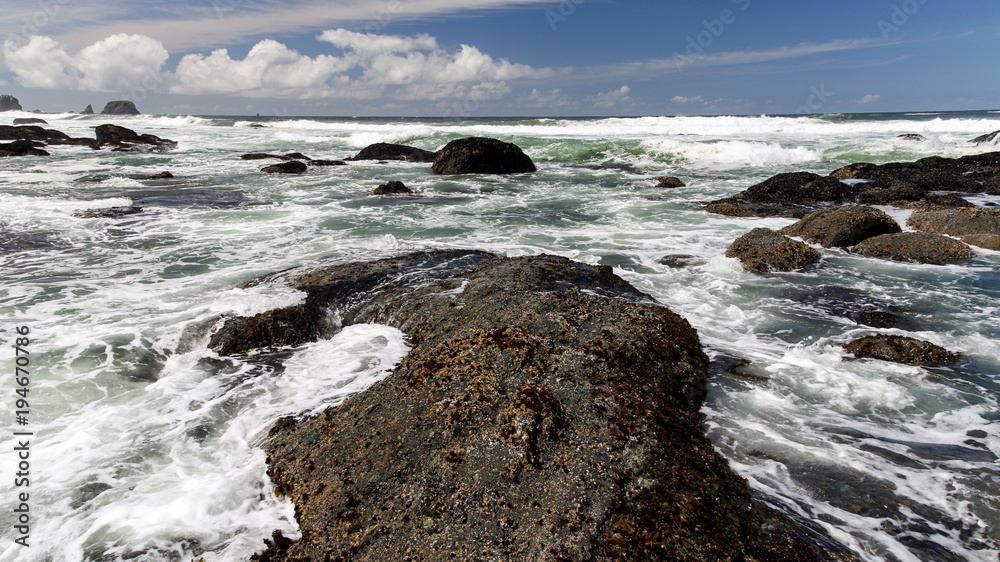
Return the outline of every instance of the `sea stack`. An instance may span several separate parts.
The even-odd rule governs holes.
[[[141,115],[132,101],[124,100],[120,100],[118,101],[112,101],[107,103],[101,113],[103,115]]]

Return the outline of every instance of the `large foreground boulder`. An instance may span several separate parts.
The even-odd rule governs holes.
[[[950,364],[958,361],[958,355],[932,343],[902,336],[875,335],[861,338],[843,346],[846,351],[853,354],[858,359],[869,358],[911,365],[932,366]]]
[[[705,395],[708,362],[690,325],[603,267],[590,266],[551,256],[504,259],[480,252],[440,251],[268,276],[260,281],[282,281],[306,293],[304,304],[250,318],[230,319],[211,342],[220,351],[243,351],[314,339],[335,330],[326,311],[336,309],[343,324],[378,322],[396,326],[408,335],[413,350],[385,380],[314,417],[280,419],[266,441],[270,477],[278,492],[292,499],[302,538],[293,544],[279,536],[258,560],[740,560],[815,560],[821,552],[796,536],[791,523],[752,501],[746,481],[732,473],[705,436],[696,414]]]
[[[818,251],[803,242],[797,241],[766,228],[757,228],[739,238],[731,244],[725,256],[738,258],[747,270],[755,273],[780,272],[788,272],[801,269],[820,261],[821,255]]]
[[[868,238],[884,234],[902,232],[899,224],[883,211],[871,207],[861,206],[844,206],[815,212],[805,217],[796,223],[780,230],[781,234],[800,237],[811,243],[817,243],[826,248],[853,246]]]
[[[438,154],[432,169],[433,173],[445,175],[470,174],[509,174],[535,172],[537,168],[529,157],[516,145],[491,138],[472,137],[450,141]]]
[[[904,232],[893,234],[887,234],[867,239],[852,248],[851,252],[863,256],[895,261],[940,265],[957,264],[973,256],[972,250],[962,242],[943,235],[919,232]]]
[[[989,209],[969,207],[963,208],[943,209],[920,211],[914,213],[907,221],[908,226],[924,232],[936,233],[959,237],[966,243],[994,250],[1000,250],[1000,209]]]
[[[106,104],[101,113],[103,115],[140,115],[140,113],[133,102],[128,100],[119,100],[117,101],[111,101]]]
[[[368,146],[360,151],[356,156],[344,159],[348,161],[379,160],[395,160],[427,163],[435,161],[437,153],[417,148],[410,146],[386,143],[377,143]]]

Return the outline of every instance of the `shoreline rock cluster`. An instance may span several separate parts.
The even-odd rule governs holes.
[[[250,283],[281,281],[307,294],[303,304],[248,317],[231,318],[212,336],[210,345],[224,355],[272,350],[325,337],[346,324],[377,322],[397,327],[407,335],[413,349],[385,380],[314,417],[280,419],[267,439],[268,471],[278,492],[292,499],[303,538],[293,542],[278,535],[256,560],[349,560],[511,559],[530,560],[671,559],[824,560],[837,558],[805,537],[810,534],[785,517],[755,502],[747,485],[714,450],[696,416],[705,396],[708,360],[691,325],[602,266],[591,266],[552,256],[501,258],[480,251],[417,252],[374,261],[276,273]],[[329,324],[330,311],[336,311],[341,324]]]
[[[0,141],[14,141],[9,143],[0,143],[0,157],[15,156],[51,156],[43,147],[57,145],[86,146],[96,150],[108,146],[114,147],[112,151],[127,152],[143,152],[153,150],[169,150],[176,146],[177,142],[148,134],[139,134],[127,128],[105,123],[95,128],[96,138],[72,138],[63,132],[34,125],[0,125]]]

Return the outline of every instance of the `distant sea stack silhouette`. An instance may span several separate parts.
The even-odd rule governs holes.
[[[103,115],[141,115],[132,101],[124,100],[119,101],[112,101],[107,103],[101,113]]]
[[[94,111],[92,105],[88,104],[88,105],[81,113],[81,115],[93,115]]]
[[[19,102],[17,98],[10,95],[0,95],[0,111],[22,111],[23,109]]]

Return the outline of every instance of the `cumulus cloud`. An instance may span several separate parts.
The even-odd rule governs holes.
[[[576,104],[567,98],[559,88],[552,89],[548,91],[544,91],[534,88],[528,94],[519,96],[517,100],[518,107],[529,107],[546,108],[575,106]]]
[[[629,96],[631,89],[628,85],[623,85],[620,89],[611,91],[606,93],[601,93],[597,94],[594,104],[595,108],[601,108],[605,109],[617,106],[633,100]]]
[[[870,103],[877,101],[881,99],[881,95],[874,95],[870,94],[866,95],[857,101],[857,103],[862,105]]]
[[[22,85],[28,87],[78,89],[97,91],[126,91],[141,85],[151,77],[158,77],[169,56],[161,42],[141,35],[117,34],[97,42],[72,55],[68,54],[63,46],[50,37],[33,36],[20,48],[11,40],[4,41],[4,54],[6,64]]]
[[[509,92],[508,81],[551,77],[555,71],[496,59],[473,46],[463,45],[452,51],[441,48],[434,37],[424,34],[411,37],[372,34],[336,29],[322,32],[316,39],[331,45],[333,52],[312,57],[304,55],[280,42],[268,39],[258,42],[243,59],[232,57],[225,48],[206,54],[190,54],[183,57],[172,72],[162,68],[170,55],[158,41],[146,37],[122,34],[109,37],[71,55],[50,37],[34,37],[21,48],[5,42],[4,51],[8,65],[23,86],[99,90],[130,90],[141,84],[144,88],[178,94],[213,94],[296,99],[385,97],[406,100],[437,100],[447,98],[495,99]]]
[[[702,104],[706,102],[702,96],[688,97],[677,95],[679,96],[674,96],[671,100],[672,102],[682,104]]]

